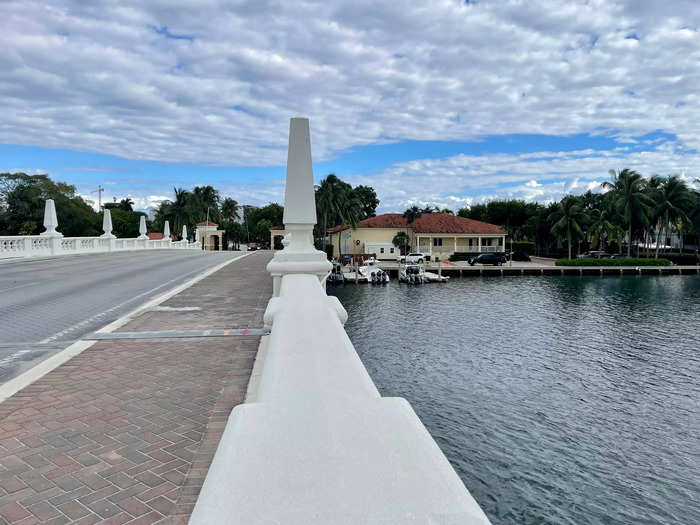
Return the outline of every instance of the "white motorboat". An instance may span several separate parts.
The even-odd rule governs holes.
[[[416,264],[406,264],[400,268],[399,273],[399,281],[410,284],[421,284],[428,281],[425,278],[425,273],[423,269],[422,265]]]
[[[366,276],[368,282],[372,284],[386,284],[390,282],[389,274],[378,266],[375,259],[373,257],[365,261],[364,265],[359,268],[360,275]]]
[[[364,262],[365,263],[355,271],[343,272],[344,281],[377,284],[387,284],[390,280],[389,274],[378,266],[374,258],[370,258]]]
[[[423,274],[423,278],[425,282],[437,282],[444,283],[448,281],[449,280],[449,276],[443,276],[439,274],[431,272],[424,272]]]
[[[338,284],[344,282],[344,277],[341,264],[338,261],[334,260],[332,262],[332,269],[330,273],[327,278],[326,282],[330,284]]]

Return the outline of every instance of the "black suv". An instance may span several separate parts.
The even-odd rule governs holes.
[[[506,262],[505,256],[501,254],[489,253],[485,253],[487,254],[482,254],[468,261],[470,265],[480,264],[484,265],[491,264],[489,265],[499,266]]]

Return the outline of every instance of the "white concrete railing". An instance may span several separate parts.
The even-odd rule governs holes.
[[[128,250],[177,248],[184,249],[200,249],[201,245],[197,238],[194,243],[187,242],[187,225],[183,225],[182,233],[183,241],[171,241],[169,221],[164,221],[164,228],[163,239],[152,240],[147,237],[146,217],[141,214],[139,228],[140,237],[136,238],[118,239],[112,234],[111,210],[107,209],[103,210],[103,235],[99,237],[65,237],[57,230],[58,224],[55,203],[51,198],[45,201],[44,222],[45,232],[40,235],[18,236],[0,236],[0,259],[20,257],[46,256],[72,254],[108,252]]]
[[[443,525],[486,524],[490,523],[405,399],[381,397],[343,328],[347,315],[337,298],[327,296],[316,275],[283,275],[279,295],[270,299],[264,322],[271,328],[264,365],[255,401],[234,407],[190,520],[190,525],[279,523],[287,525],[344,524],[439,524]]]
[[[153,240],[147,239],[129,238],[125,239],[97,237],[67,237],[33,235],[29,236],[0,236],[0,259],[19,257],[48,256],[55,255],[106,252],[148,249],[201,249],[200,242],[172,241],[168,239]]]

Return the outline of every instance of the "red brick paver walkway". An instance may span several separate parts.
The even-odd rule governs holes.
[[[101,341],[20,392],[0,405],[0,525],[46,523],[114,524],[185,523],[189,517],[231,409],[243,400],[260,337],[243,337]],[[148,311],[119,329],[125,331],[173,329],[261,327],[264,309],[271,292],[271,281],[264,269],[270,254],[256,253],[233,263],[162,304],[166,306],[198,306],[201,311]]]

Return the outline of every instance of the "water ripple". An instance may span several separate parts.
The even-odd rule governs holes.
[[[440,285],[410,287],[392,283],[389,287],[343,286],[328,290],[341,299],[349,314],[346,330],[383,395],[407,397],[476,499],[495,524],[613,524],[700,523],[700,278],[693,276],[640,277],[543,277],[463,279]]]

